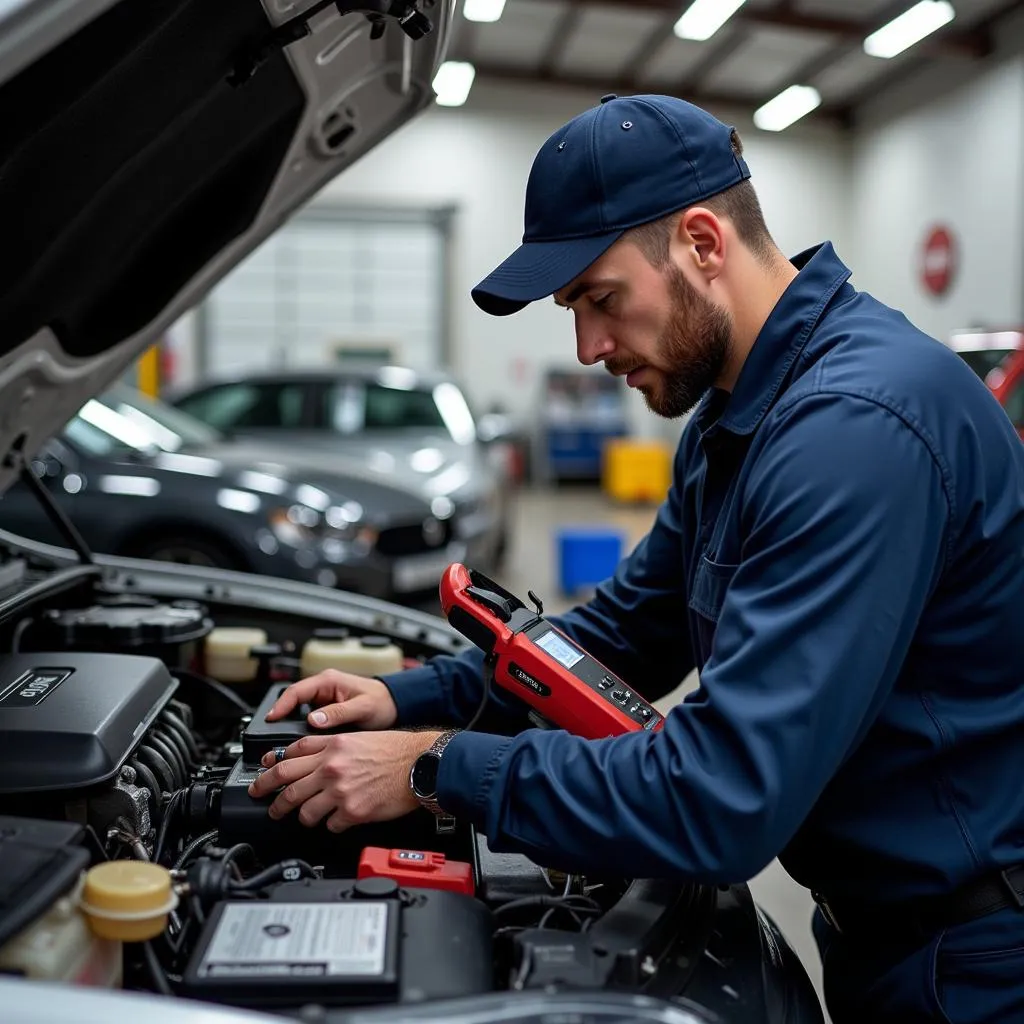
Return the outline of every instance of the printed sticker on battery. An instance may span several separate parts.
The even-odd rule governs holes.
[[[370,902],[355,904],[230,904],[225,907],[214,936],[204,954],[198,970],[199,977],[262,976],[299,977],[378,977],[385,973],[388,918],[388,904]]]

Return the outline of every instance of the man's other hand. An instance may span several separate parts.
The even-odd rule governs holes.
[[[307,719],[311,727],[324,729],[351,725],[367,730],[383,730],[391,728],[397,720],[397,708],[386,685],[378,680],[332,669],[328,669],[293,684],[282,693],[266,716],[266,721],[277,721],[289,715],[301,704],[307,703],[315,707]]]

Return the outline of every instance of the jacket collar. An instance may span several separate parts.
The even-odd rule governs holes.
[[[742,368],[732,395],[713,391],[706,397],[697,413],[701,435],[716,425],[736,434],[750,434],[757,428],[782,388],[795,361],[802,351],[828,305],[852,274],[839,258],[829,241],[801,253],[790,261],[800,271],[783,294],[763,326]]]

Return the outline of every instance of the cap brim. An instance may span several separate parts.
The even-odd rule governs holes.
[[[598,236],[560,241],[524,243],[470,293],[474,301],[485,313],[497,316],[505,316],[519,311],[532,302],[548,297],[568,284],[581,274],[622,236],[623,230]]]

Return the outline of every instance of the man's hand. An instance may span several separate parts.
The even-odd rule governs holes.
[[[249,793],[255,798],[263,797],[284,786],[268,810],[272,818],[281,818],[297,808],[299,820],[306,826],[314,826],[326,818],[328,829],[337,833],[355,824],[392,820],[415,810],[419,805],[409,786],[409,775],[416,758],[428,749],[440,732],[389,732],[307,736],[289,746],[282,761],[276,764],[274,753],[265,754],[262,764],[270,767],[250,786]]]
[[[388,689],[381,681],[331,669],[329,669],[289,686],[280,696],[266,716],[266,721],[276,721],[292,713],[302,702],[314,705],[319,709],[311,712],[307,720],[311,726],[321,728],[335,727],[343,725],[357,725],[366,730],[382,730],[391,728],[397,720],[397,709]]]

